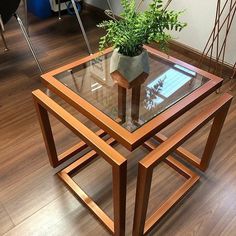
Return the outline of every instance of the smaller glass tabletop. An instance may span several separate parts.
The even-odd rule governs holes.
[[[150,72],[148,77],[144,80],[139,89],[139,84],[137,80],[138,93],[134,82],[133,88],[122,88],[117,82],[113,80],[109,72],[111,53],[110,53],[99,56],[95,59],[57,74],[54,77],[81,97],[121,125],[131,133],[164,111],[169,108],[210,80],[201,75],[178,64],[168,61],[153,54],[149,53]],[[133,94],[136,89],[136,96]]]

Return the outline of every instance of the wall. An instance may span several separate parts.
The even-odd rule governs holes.
[[[192,48],[199,51],[203,51],[204,47],[211,32],[214,24],[215,15],[215,11],[217,2],[216,0],[173,0],[170,6],[170,9],[179,10],[186,10],[180,20],[187,22],[188,26],[180,33],[173,32],[172,35],[175,40]],[[227,44],[225,59],[228,64],[234,64],[236,60],[236,42],[235,38],[236,34],[236,19],[234,19],[229,36]],[[86,0],[87,3],[91,4],[103,9],[107,9],[107,0]],[[119,15],[122,9],[120,1],[116,0],[110,0],[115,14]],[[142,8],[144,10],[150,0],[145,0]],[[222,0],[222,6],[225,1],[226,0]]]

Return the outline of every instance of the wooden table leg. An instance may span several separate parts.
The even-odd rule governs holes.
[[[146,218],[147,211],[150,192],[151,188],[152,176],[154,168],[151,163],[146,162],[144,163],[140,162],[139,164],[137,186],[136,191],[135,210],[133,228],[133,236],[140,236],[145,235],[150,232],[150,231],[162,218],[167,212],[181,200],[198,181],[199,177],[194,173],[172,157],[166,157],[166,154],[163,153],[163,155],[151,158],[159,163],[163,160],[172,168],[188,180],[176,191],[147,219]]]
[[[51,166],[55,168],[56,167],[58,166],[58,157],[54,140],[51,127],[49,118],[47,110],[37,102],[34,100],[36,112],[37,112],[38,117],[45,144],[48,156]]]
[[[230,103],[226,103],[219,111],[216,115],[213,122],[210,133],[208,137],[207,141],[202,158],[201,159],[200,169],[203,171],[205,171],[208,167],[214,151],[220,135],[225,120],[229,109],[230,107]]]
[[[125,123],[126,119],[126,89],[118,85],[118,117],[121,121],[121,123]]]
[[[146,217],[150,192],[151,187],[152,173],[154,173],[139,163],[138,168],[138,173],[137,186],[136,193],[135,206],[135,210],[133,226],[133,236],[142,236],[144,231]]]
[[[139,119],[139,113],[140,101],[140,97],[141,85],[138,85],[132,88],[132,94],[131,111],[131,117],[133,121],[138,121]]]
[[[113,198],[114,218],[114,235],[119,236],[124,236],[125,234],[125,228],[126,220],[125,222],[126,208],[126,193],[127,173],[127,163],[126,161],[123,165],[117,166],[113,166]]]

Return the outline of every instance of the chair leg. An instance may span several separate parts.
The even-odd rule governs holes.
[[[0,28],[0,32],[4,46],[4,51],[8,51],[9,50],[7,46],[5,38],[3,32],[2,28]]]
[[[58,19],[61,20],[61,2],[62,1],[58,0]]]
[[[37,58],[36,54],[34,50],[31,42],[29,38],[25,28],[22,21],[18,15],[16,14],[14,14],[14,15],[20,26],[22,32],[28,45],[28,47],[29,47],[32,54],[39,69],[41,74],[43,74],[43,71],[41,66]]]
[[[4,29],[3,20],[2,22],[1,14],[0,16],[0,32],[1,36],[4,46],[4,51],[8,51],[10,49],[8,49],[6,41],[3,33]]]
[[[3,21],[0,13],[0,27],[2,30],[3,32],[5,30],[4,27]]]
[[[72,4],[73,7],[78,21],[83,35],[84,39],[88,49],[89,54],[92,54],[92,52],[87,36],[85,30],[83,26],[82,20],[81,19],[77,8],[75,2],[75,0],[71,0]]]
[[[28,0],[23,0],[24,12],[24,18],[25,26],[28,37],[29,37],[29,31],[28,16],[27,1]]]

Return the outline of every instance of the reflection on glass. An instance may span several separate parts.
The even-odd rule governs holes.
[[[162,103],[165,99],[169,97],[179,90],[184,85],[192,80],[193,76],[190,76],[181,73],[181,72],[172,68],[165,72],[160,76],[159,76],[154,80],[147,85],[146,90],[146,100],[145,98],[146,105],[146,109],[150,110],[155,108],[158,105]],[[192,75],[191,71],[181,67],[181,69],[183,69],[186,71],[188,71],[189,75]],[[180,66],[176,65],[175,66],[175,67],[179,67],[180,68]]]
[[[183,72],[189,73],[190,76],[196,76],[196,72],[195,72],[184,67],[177,64],[175,64],[174,67],[182,71]]]
[[[164,82],[166,78],[166,76],[163,77],[165,78],[161,78],[159,77],[155,80],[149,84],[147,85],[146,90],[146,97],[144,101],[145,103],[145,108],[148,110],[150,110],[154,108],[162,102],[164,101],[164,99],[160,97],[161,92],[163,88]]]

